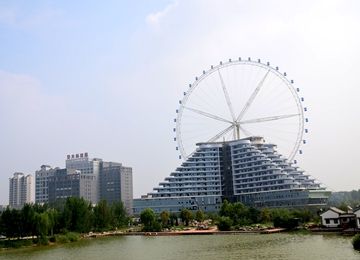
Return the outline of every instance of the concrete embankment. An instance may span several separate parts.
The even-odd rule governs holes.
[[[254,234],[258,233],[263,234],[269,234],[282,232],[286,230],[282,228],[273,228],[275,229],[258,230],[254,230],[232,231],[220,231],[216,229],[204,230],[192,230],[174,231],[152,232],[125,232],[115,231],[111,232],[91,233],[82,236],[85,238],[91,238],[111,236],[125,236],[123,235],[130,236],[170,236],[193,235],[215,235],[238,234]]]

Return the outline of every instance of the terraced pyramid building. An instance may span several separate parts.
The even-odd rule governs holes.
[[[151,208],[158,213],[164,210],[172,212],[177,212],[184,208],[192,210],[201,209],[208,212],[219,210],[223,199],[233,202],[238,201],[250,206],[259,207],[301,207],[326,205],[330,193],[314,179],[290,163],[276,151],[276,145],[266,143],[262,137],[251,137],[233,141],[223,142],[199,143],[195,152],[162,182],[151,192],[139,199],[134,199],[134,214],[138,214],[146,208]]]

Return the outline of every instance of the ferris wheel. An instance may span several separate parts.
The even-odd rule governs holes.
[[[303,138],[303,134],[309,132],[303,125],[309,121],[303,116],[307,108],[302,105],[304,98],[298,96],[299,88],[294,87],[293,80],[288,80],[285,73],[281,73],[278,67],[272,67],[269,62],[265,64],[258,60],[254,61],[249,58],[245,61],[240,58],[236,60],[228,60],[210,68],[195,79],[179,102],[179,107],[176,111],[177,116],[174,120],[176,124],[174,141],[178,141],[176,149],[180,152],[179,158],[186,159],[196,150],[196,144],[202,142],[214,142],[235,140],[251,136],[262,136],[269,143],[275,144],[279,152],[292,163],[297,161],[293,159],[299,151],[301,155],[300,145],[307,143]]]

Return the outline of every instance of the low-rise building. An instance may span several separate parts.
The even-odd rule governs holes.
[[[359,207],[355,209],[353,213],[354,213],[355,216],[356,226],[359,230],[360,228],[360,207]]]
[[[323,226],[327,228],[344,228],[342,229],[351,228],[355,228],[356,226],[355,224],[356,214],[350,209],[346,212],[335,207],[330,207],[328,210],[321,214],[320,214],[322,222],[322,226]],[[357,220],[357,223],[359,223],[359,220]],[[360,216],[360,211],[359,214]]]

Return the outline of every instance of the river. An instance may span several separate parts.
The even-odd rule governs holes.
[[[68,244],[60,245],[8,250],[0,252],[0,260],[5,259],[20,259],[47,260],[52,259],[91,260],[96,259],[105,260],[109,259],[134,260],[153,259],[162,260],[186,260],[190,259],[199,260],[204,259],[208,260],[231,259],[264,259],[268,260],[277,259],[314,259],[318,260],[325,259],[360,259],[360,253],[352,249],[351,237],[344,237],[330,234],[322,235],[318,234],[314,235],[308,235],[280,233],[264,235],[256,234],[213,235],[171,236],[150,237],[146,236],[131,236],[111,237],[86,240]]]

